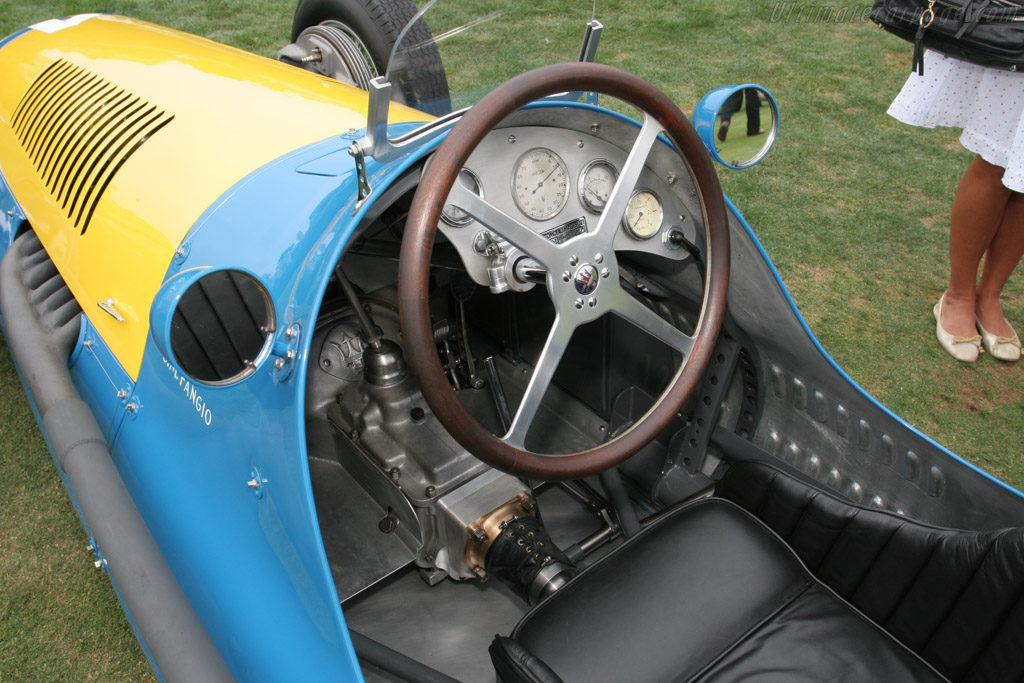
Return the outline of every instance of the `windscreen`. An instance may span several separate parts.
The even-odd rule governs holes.
[[[497,85],[525,71],[548,64],[579,60],[588,22],[595,18],[596,6],[592,0],[574,0],[515,2],[504,0],[483,0],[475,2],[437,0],[420,4],[420,14],[405,28],[391,55],[386,73],[396,99],[437,117],[471,106]]]

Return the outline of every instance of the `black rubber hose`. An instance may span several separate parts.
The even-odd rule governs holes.
[[[235,680],[204,626],[195,613],[137,509],[112,460],[109,447],[91,411],[79,395],[70,378],[67,365],[77,326],[70,321],[56,329],[40,319],[53,317],[48,310],[39,311],[31,305],[33,278],[22,279],[25,264],[31,264],[43,249],[34,233],[28,232],[18,238],[0,261],[0,311],[8,346],[39,413],[48,442],[75,495],[88,528],[106,562],[106,566],[162,677],[169,681],[226,681]]]
[[[422,663],[408,657],[372,639],[353,630],[349,630],[351,639],[357,655],[359,659],[401,679],[413,683],[459,683],[458,681]]]

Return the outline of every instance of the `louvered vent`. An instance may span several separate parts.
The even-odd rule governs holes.
[[[107,187],[123,164],[149,138],[175,118],[161,109],[83,68],[62,59],[53,63],[37,77],[21,99],[12,117],[12,129],[51,194],[74,225],[85,234],[97,204]]]

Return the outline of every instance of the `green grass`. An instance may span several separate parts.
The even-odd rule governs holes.
[[[754,227],[810,325],[830,353],[860,385],[913,424],[973,462],[1018,487],[1024,486],[1024,366],[1002,365],[987,357],[971,367],[954,363],[935,344],[931,307],[945,286],[948,212],[956,183],[971,157],[958,145],[956,131],[912,129],[887,117],[885,111],[910,69],[910,47],[863,21],[810,21],[809,4],[792,4],[788,21],[774,21],[782,4],[746,0],[613,2],[601,0],[597,14],[605,26],[598,60],[632,70],[661,88],[688,111],[704,92],[718,85],[757,82],[770,89],[780,104],[782,127],[775,149],[765,162],[745,172],[722,171],[723,185]],[[0,680],[145,680],[152,677],[103,573],[93,568],[83,534],[27,404],[5,346],[0,348],[0,576]],[[263,0],[166,1],[0,0],[0,35],[45,18],[96,11],[126,14],[203,35],[271,56],[289,35],[294,3]],[[545,21],[516,24],[522,42],[506,47],[508,69],[542,62],[552,54],[573,54],[583,30],[578,22],[569,22],[562,2],[544,2]],[[453,80],[494,77],[475,60],[473,33],[444,47]],[[1008,287],[1004,305],[1011,321],[1024,328],[1024,282],[1019,276]],[[487,12],[503,6],[518,7],[519,3],[477,0],[470,4]]]
[[[86,681],[153,680],[149,666],[128,624],[105,573],[92,566],[93,556],[87,549],[88,542],[39,431],[4,342],[0,349],[0,459],[3,475],[0,479],[0,600],[0,681]]]
[[[726,139],[721,141],[722,127],[722,116],[717,117],[712,128],[716,134],[716,147],[720,157],[724,162],[735,167],[742,167],[758,157],[768,142],[767,133],[771,129],[773,118],[772,111],[768,103],[761,102],[756,130],[761,132],[748,134],[748,117],[745,107],[741,109],[732,116],[725,130]]]

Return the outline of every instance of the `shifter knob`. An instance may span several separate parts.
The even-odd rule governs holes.
[[[395,385],[407,376],[407,368],[401,348],[393,341],[382,338],[377,344],[369,346],[363,353],[364,377],[371,384],[384,387]]]

